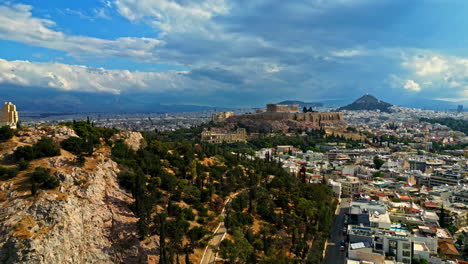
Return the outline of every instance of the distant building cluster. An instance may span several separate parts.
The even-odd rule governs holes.
[[[16,110],[16,106],[10,102],[5,102],[3,107],[2,112],[0,123],[0,126],[4,126],[6,125],[11,127],[12,128],[17,128],[17,125],[19,120],[18,113]]]
[[[202,132],[201,138],[202,142],[213,143],[225,143],[246,142],[247,140],[247,134],[245,129],[243,128],[239,128],[234,132],[228,131],[223,129],[215,128],[211,128],[210,130],[206,129]]]
[[[224,112],[214,113],[212,116],[212,121],[216,123],[224,122],[225,121],[230,117],[234,116],[234,112],[228,111]]]

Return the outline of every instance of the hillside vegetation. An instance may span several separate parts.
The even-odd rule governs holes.
[[[90,123],[79,121],[55,127],[25,128],[17,131],[4,130],[0,171],[0,232],[5,235],[0,240],[0,263],[140,263],[150,258],[160,263],[198,263],[218,224],[223,220],[227,230],[226,238],[216,250],[229,263],[320,263],[324,244],[332,223],[336,203],[329,188],[321,184],[308,184],[300,177],[286,173],[277,161],[253,159],[244,154],[231,152],[226,145],[196,144],[197,129],[171,132],[142,134],[134,132],[121,133],[115,130],[96,128]]]
[[[135,152],[130,150],[122,141],[116,142],[112,150],[112,158],[123,167],[119,177],[120,184],[131,191],[135,199],[134,211],[139,218],[138,225],[140,239],[144,240],[155,235],[159,236],[159,263],[195,263],[210,237],[211,232],[217,225],[224,201],[234,194],[238,194],[226,211],[225,223],[229,234],[221,247],[220,252],[229,263],[273,263],[277,259],[284,259],[283,263],[291,263],[303,261],[307,263],[320,263],[323,246],[331,225],[336,203],[332,198],[331,191],[323,184],[307,184],[294,175],[287,174],[277,162],[268,160],[248,159],[244,155],[229,153],[223,146],[194,144],[190,141],[159,141],[160,134],[145,134],[146,147]],[[165,137],[170,138],[166,131]]]
[[[460,131],[468,135],[468,120],[461,119],[447,118],[421,118],[420,121],[429,123],[434,124],[438,123],[439,124],[444,125],[456,131]]]

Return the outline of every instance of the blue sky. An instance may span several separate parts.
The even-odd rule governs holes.
[[[266,103],[290,99],[309,101],[337,100],[350,102],[367,92],[392,103],[399,104],[413,100],[438,100],[466,104],[468,99],[468,31],[466,14],[468,2],[451,0],[428,0],[414,1],[392,0],[309,0],[305,1],[245,0],[92,0],[69,1],[57,0],[0,0],[0,91],[15,87],[26,98],[31,90],[42,91],[49,101],[55,95],[85,94],[89,97],[101,98],[107,94],[114,97],[153,98],[165,103],[223,106],[260,106]]]

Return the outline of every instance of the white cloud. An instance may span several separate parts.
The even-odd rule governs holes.
[[[417,75],[424,77],[425,76],[429,76],[433,74],[439,74],[445,72],[449,69],[449,65],[447,59],[439,56],[413,56],[410,60],[403,63],[403,66],[413,69]]]
[[[426,51],[417,51],[418,55],[410,56],[404,56],[404,61],[402,64],[403,67],[410,70],[410,76],[416,84],[421,83],[425,83],[425,89],[436,94],[444,94],[444,100],[461,101],[468,100],[468,59],[463,57],[450,56]],[[405,89],[416,91],[420,91],[420,87],[408,82],[405,85]]]
[[[16,41],[42,47],[58,50],[65,51],[75,56],[90,54],[100,56],[114,56],[125,57],[145,61],[156,61],[156,49],[164,44],[160,40],[149,38],[144,38],[124,37],[111,40],[96,38],[92,37],[68,35],[62,32],[53,29],[56,24],[50,20],[33,17],[31,11],[32,7],[28,5],[17,4],[0,6],[0,39]]]
[[[78,65],[70,65],[59,63],[36,63],[25,61],[9,61],[0,59],[0,84],[11,84],[28,87],[36,87],[51,88],[59,90],[90,92],[102,92],[118,94],[125,91],[150,91],[154,92],[169,91],[174,91],[185,87],[189,87],[188,82],[190,81],[185,72],[177,72],[173,71],[169,72],[131,72],[127,70],[109,70],[101,68],[94,68]]]
[[[265,68],[265,72],[269,73],[273,73],[280,72],[282,69],[282,67],[278,65],[273,64],[271,65],[266,65]]]
[[[190,32],[203,30],[206,25],[205,22],[218,15],[229,13],[229,8],[225,0],[180,1],[162,0],[116,0],[115,5],[119,13],[123,16],[132,21],[148,18],[154,26],[166,32]]]
[[[339,57],[352,57],[360,55],[364,54],[363,53],[361,50],[355,49],[344,49],[346,50],[342,50],[331,52],[332,56]]]
[[[97,18],[106,19],[110,19],[110,17],[107,12],[108,11],[104,8],[97,8],[93,9],[94,14]]]
[[[455,98],[433,98],[437,100],[451,102],[456,103],[461,102],[465,103],[468,102],[468,94],[465,94],[465,97]]]
[[[403,88],[410,91],[417,92],[421,91],[421,89],[420,85],[416,82],[412,80],[407,80],[404,85]]]

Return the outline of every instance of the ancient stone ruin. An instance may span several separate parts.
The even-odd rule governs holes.
[[[16,110],[16,106],[10,102],[5,102],[2,111],[1,119],[0,122],[0,126],[4,126],[7,125],[11,127],[12,128],[17,128],[17,124],[19,120],[18,116],[18,112]]]

